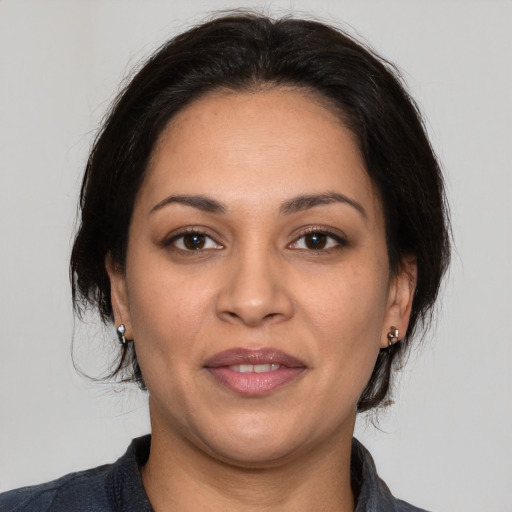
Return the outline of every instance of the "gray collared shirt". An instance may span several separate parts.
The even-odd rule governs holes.
[[[57,480],[39,485],[17,489],[0,495],[0,512],[154,512],[145,492],[139,469],[148,459],[150,447],[151,437],[147,435],[133,440],[126,453],[113,464],[66,475]],[[372,457],[362,444],[355,439],[352,444],[351,467],[352,484],[357,500],[355,512],[425,512],[425,511],[393,497],[385,483],[378,477]]]

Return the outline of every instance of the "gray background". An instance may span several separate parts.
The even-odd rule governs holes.
[[[192,0],[162,1],[0,0],[0,490],[43,481],[72,471],[112,461],[123,452],[130,439],[149,430],[145,397],[137,392],[91,382],[77,375],[69,357],[74,332],[76,360],[86,371],[97,373],[104,369],[113,345],[114,331],[104,331],[94,320],[73,326],[67,270],[80,176],[90,144],[101,118],[127,72],[166,38],[184,29],[214,9],[242,6],[263,7],[268,13],[309,12],[330,22],[343,22],[399,66],[427,116],[429,132],[446,170],[457,249],[442,301],[436,330],[429,335],[421,352],[411,358],[397,389],[397,404],[381,416],[380,431],[360,420],[356,433],[371,449],[381,474],[395,494],[425,508],[441,511],[512,511],[512,176],[511,167],[512,121],[512,2],[495,0],[439,1],[425,0],[224,2]]]

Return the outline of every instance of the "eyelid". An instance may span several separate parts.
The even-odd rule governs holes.
[[[295,234],[293,241],[289,245],[289,246],[297,243],[300,239],[309,234],[316,233],[324,235],[336,241],[339,247],[348,247],[350,244],[348,238],[344,233],[337,229],[327,226],[316,225],[314,226],[309,226]],[[317,249],[316,252],[327,251],[332,249],[336,249],[336,247],[332,247],[325,249]],[[308,250],[307,248],[302,250]],[[315,251],[313,248],[311,251]]]
[[[201,252],[207,250],[219,250],[224,248],[225,246],[217,240],[218,236],[212,235],[211,231],[201,227],[189,226],[190,227],[179,228],[170,233],[161,243],[162,247],[167,248],[170,246],[179,251],[192,253]],[[309,234],[316,233],[324,235],[333,240],[337,243],[337,247],[332,247],[325,249],[311,249],[311,251],[324,252],[340,247],[346,247],[350,245],[348,238],[343,232],[338,229],[329,226],[313,225],[297,230],[293,235],[293,240],[287,247],[297,243],[302,238]],[[214,242],[218,247],[205,249],[191,250],[176,247],[175,242],[188,234],[196,234],[204,236]],[[298,249],[301,250],[309,250],[307,249]]]
[[[180,248],[175,245],[175,242],[181,238],[187,235],[194,234],[201,235],[206,237],[213,241],[218,247],[216,247],[212,250],[217,250],[224,248],[224,245],[218,242],[214,236],[208,231],[203,228],[191,226],[190,227],[180,228],[175,230],[164,239],[161,245],[165,248],[173,247],[175,249],[179,251],[193,253],[199,252],[207,250],[211,250],[212,248],[207,249],[189,250]]]

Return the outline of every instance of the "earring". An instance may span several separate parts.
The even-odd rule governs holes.
[[[388,346],[390,347],[399,340],[399,331],[395,326],[391,326],[389,332],[387,336],[388,340]]]
[[[124,324],[120,324],[117,328],[116,330],[119,341],[122,345],[126,345],[127,341],[124,335],[126,331],[125,325]]]

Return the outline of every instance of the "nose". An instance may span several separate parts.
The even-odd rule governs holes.
[[[222,287],[217,299],[217,316],[225,321],[245,324],[250,327],[257,327],[264,324],[281,322],[293,316],[293,302],[288,291],[286,273],[277,262],[278,256],[272,255],[270,251],[261,250],[257,252],[253,251],[245,256],[239,255],[227,264]]]

